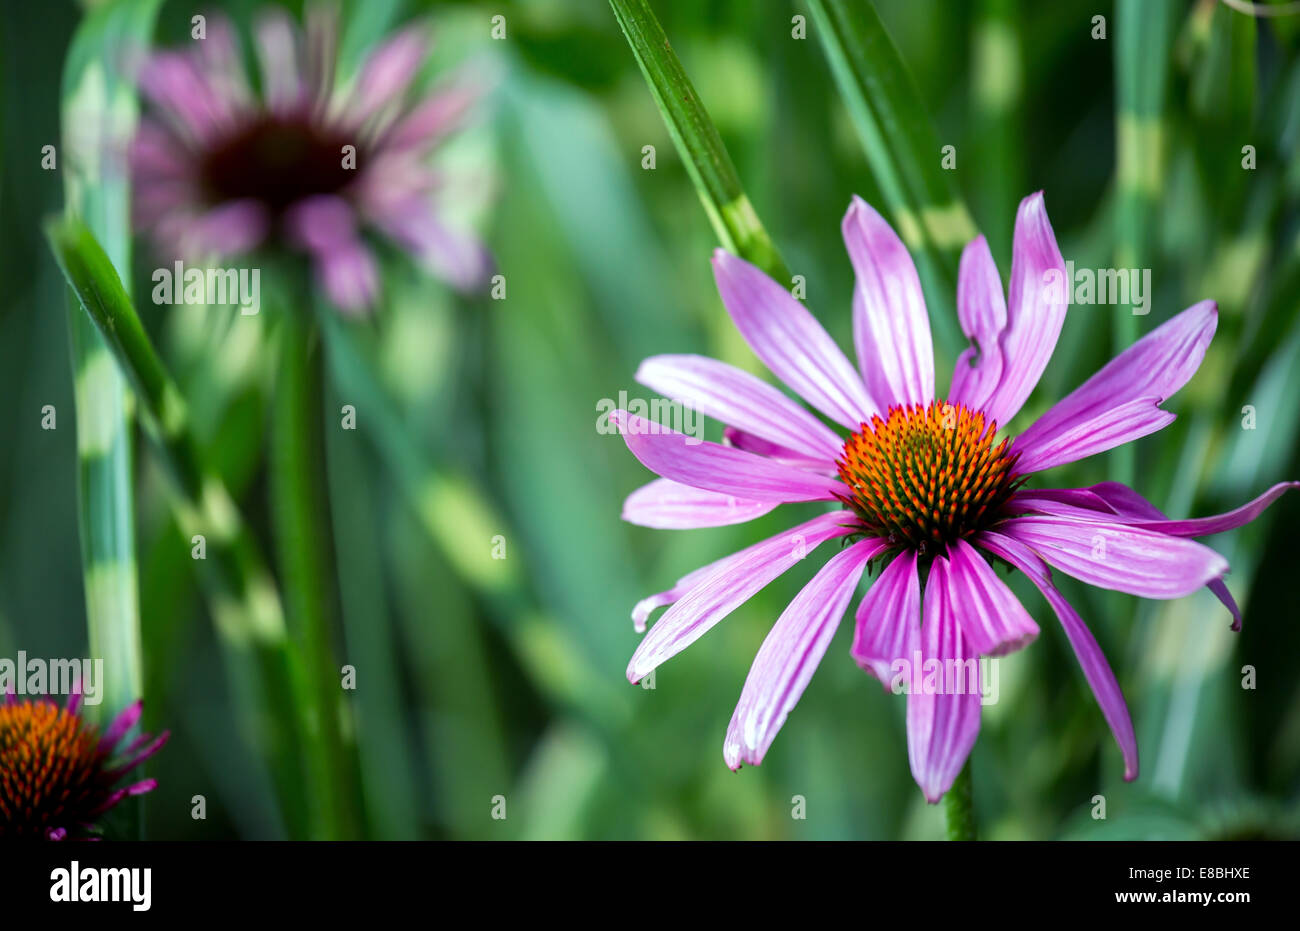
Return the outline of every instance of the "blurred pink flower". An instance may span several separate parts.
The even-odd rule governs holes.
[[[461,82],[414,103],[407,100],[428,47],[420,27],[409,27],[381,43],[364,61],[347,92],[336,90],[335,69],[339,28],[331,7],[308,6],[302,31],[279,9],[265,12],[255,25],[256,54],[261,68],[261,95],[251,91],[232,26],[222,17],[209,18],[206,35],[191,51],[153,51],[142,61],[138,80],[149,107],[130,150],[136,226],[149,231],[159,251],[174,257],[212,259],[243,253],[273,241],[310,256],[319,283],[339,309],[355,313],[373,306],[380,290],[376,259],[362,232],[376,230],[457,289],[470,292],[484,285],[492,267],[488,253],[472,234],[451,228],[441,216],[435,197],[446,181],[427,163],[431,152],[460,126],[479,94]]]

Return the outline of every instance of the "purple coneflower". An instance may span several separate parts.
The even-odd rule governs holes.
[[[256,25],[256,49],[261,68],[261,95],[251,92],[230,23],[214,17],[192,51],[151,53],[142,62],[138,81],[153,110],[142,120],[131,150],[136,224],[149,229],[159,249],[172,256],[211,259],[247,252],[270,241],[310,255],[318,279],[339,309],[358,312],[373,305],[380,287],[375,259],[361,232],[370,228],[417,257],[429,269],[462,291],[482,286],[491,266],[485,250],[473,236],[451,229],[441,217],[435,198],[445,181],[428,163],[429,154],[460,125],[477,95],[467,86],[449,86],[414,105],[407,98],[428,47],[418,27],[410,27],[381,44],[364,62],[349,89],[336,91],[337,19],[330,7],[312,6],[301,34],[283,11],[267,12]]]
[[[1137,741],[1118,682],[1085,623],[1054,586],[1049,566],[1090,584],[1150,598],[1175,599],[1208,585],[1240,622],[1240,614],[1222,579],[1229,566],[1222,556],[1191,539],[1247,524],[1294,483],[1282,483],[1236,511],[1197,520],[1170,520],[1134,491],[1113,481],[1078,489],[1029,490],[1021,486],[1032,473],[1085,458],[1159,430],[1175,418],[1159,406],[1195,374],[1216,328],[1217,308],[1210,300],[1191,306],[1125,350],[1013,440],[995,437],[1025,403],[1051,357],[1067,310],[1065,268],[1039,192],[1020,203],[1008,296],[983,236],[967,244],[960,262],[957,301],[960,324],[972,344],[958,360],[946,400],[936,398],[931,335],[918,274],[900,238],[876,211],[856,197],[843,222],[844,239],[856,274],[852,324],[860,375],[811,314],[780,285],[748,263],[719,249],[712,262],[722,301],[752,350],[777,377],[850,435],[841,437],[775,387],[717,360],[693,355],[657,355],[642,362],[637,381],[725,423],[727,445],[696,441],[620,410],[611,415],[634,455],[661,478],[629,495],[622,516],[633,523],[660,528],[707,528],[751,520],[785,502],[838,501],[840,508],[695,571],[637,606],[632,615],[639,631],[655,608],[671,605],[638,647],[626,672],[633,683],[690,644],[821,543],[841,537],[849,544],[831,558],[783,612],[758,651],[724,740],[724,759],[731,768],[760,761],[812,677],[869,562],[884,566],[857,609],[852,657],[887,686],[906,667],[909,760],[914,778],[931,803],[950,789],[977,737],[980,725],[979,656],[1001,656],[1031,643],[1039,628],[989,562],[990,556],[1024,572],[1055,610],[1124,756],[1126,780],[1138,775]],[[923,669],[943,669],[936,686],[920,679]]]
[[[47,699],[20,702],[10,693],[0,705],[0,838],[58,839],[89,836],[97,830],[96,820],[125,798],[149,792],[156,787],[156,780],[147,779],[119,787],[122,777],[160,749],[170,735],[166,732],[156,737],[144,733],[119,750],[119,744],[139,720],[143,706],[138,700],[122,711],[102,736],[79,713],[82,695],[75,690],[64,708]]]

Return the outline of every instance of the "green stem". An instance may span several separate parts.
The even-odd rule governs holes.
[[[610,0],[612,8],[665,121],[671,137],[689,173],[716,234],[724,248],[750,262],[787,287],[792,283],[789,271],[742,188],[737,172],[718,132],[646,0]]]
[[[969,759],[943,799],[947,834],[947,839],[951,841],[975,841],[977,837]]]
[[[310,772],[314,785],[312,825],[321,827],[327,840],[359,836],[355,789],[349,782],[355,767],[342,734],[343,693],[335,634],[335,576],[328,495],[323,469],[325,452],[322,418],[322,355],[319,334],[305,314],[288,312],[281,321],[279,368],[271,435],[270,482],[276,548],[286,602],[290,634],[303,660],[309,684],[310,704],[306,711],[315,726],[310,738]]]
[[[308,704],[300,661],[290,648],[279,596],[257,544],[221,480],[204,469],[183,398],[165,370],[110,260],[83,222],[70,218],[48,222],[46,233],[59,266],[136,395],[146,430],[157,446],[175,488],[174,506],[180,526],[197,550],[203,547],[201,580],[205,583],[214,622],[245,731],[252,744],[264,752],[291,835],[306,836],[308,811],[303,798],[303,738],[312,728],[300,711]]]

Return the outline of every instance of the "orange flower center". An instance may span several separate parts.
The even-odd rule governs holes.
[[[35,834],[43,827],[57,824],[65,813],[80,811],[87,796],[95,789],[101,762],[96,731],[85,725],[77,715],[50,702],[3,703],[0,698],[0,836]]]
[[[869,532],[899,546],[915,548],[922,552],[971,536],[998,519],[1006,502],[1022,481],[1014,472],[1016,456],[1008,453],[1008,439],[994,445],[997,424],[960,405],[937,400],[926,406],[890,407],[886,420],[877,415],[846,441],[838,466],[840,477],[849,490],[843,501],[860,517]]]

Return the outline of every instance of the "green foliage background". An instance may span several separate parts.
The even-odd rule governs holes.
[[[396,22],[427,12],[441,37],[429,71],[472,60],[495,85],[485,114],[449,156],[473,170],[461,210],[479,224],[508,283],[505,301],[462,301],[392,256],[384,270],[385,305],[373,322],[328,327],[323,411],[339,581],[339,659],[356,667],[358,688],[346,696],[366,836],[385,838],[940,838],[943,823],[908,775],[902,699],[886,695],[848,658],[849,620],[762,766],[731,774],[721,760],[721,739],[758,643],[814,566],[783,577],[657,674],[654,690],[629,687],[622,674],[637,640],[628,617],[634,602],[692,569],[813,513],[790,507],[745,526],[686,532],[644,530],[619,521],[622,498],[649,478],[618,439],[595,431],[597,400],[646,393],[631,380],[639,359],[660,352],[703,352],[758,371],[717,298],[708,263],[715,236],[609,6],[580,0],[440,4],[346,3],[350,61]],[[1150,316],[1112,305],[1075,305],[1043,382],[1012,429],[1023,426],[1135,337],[1202,297],[1220,301],[1220,330],[1200,373],[1169,405],[1180,419],[1124,457],[1100,456],[1042,477],[1053,485],[1082,485],[1127,473],[1136,488],[1175,517],[1226,510],[1300,471],[1300,15],[1255,22],[1212,2],[1136,4],[880,0],[875,5],[911,74],[940,144],[956,147],[952,177],[1006,277],[1017,200],[1041,188],[1064,255],[1082,269],[1140,263],[1153,269]],[[1037,644],[1001,662],[1000,702],[986,708],[972,767],[983,837],[1124,839],[1300,837],[1300,630],[1295,581],[1300,495],[1288,496],[1247,529],[1210,541],[1232,561],[1229,583],[1246,616],[1242,633],[1208,593],[1169,603],[1143,602],[1060,580],[1108,655],[1132,708],[1143,764],[1139,781],[1125,785],[1118,751],[1049,608],[1018,578],[1012,583],[1044,630]],[[61,2],[5,5],[0,34],[0,656],[85,656],[86,614],[77,520],[75,423],[64,286],[39,229],[63,205],[62,170],[41,170],[41,146],[60,143],[60,75],[81,8]],[[883,197],[809,19],[807,39],[791,37],[802,2],[656,2],[652,4],[736,164],[742,184],[792,272],[806,276],[808,306],[849,347],[851,276],[838,225],[853,193],[879,205]],[[189,548],[171,516],[156,450],[138,435],[133,478],[147,726],[172,729],[172,742],[149,766],[161,785],[144,803],[144,836],[159,838],[281,837],[287,831],[267,774],[241,735]],[[209,465],[221,474],[264,541],[272,518],[265,463],[276,360],[268,317],[137,301],[147,328],[186,398]],[[1117,129],[1134,113],[1150,128],[1133,151],[1153,168],[1136,189],[1117,170]],[[158,15],[157,40],[185,42],[196,6],[169,0]],[[1116,77],[1154,70],[1164,94],[1130,93]],[[154,259],[136,242],[133,293],[146,296]],[[952,293],[930,293],[935,327],[953,329]],[[358,430],[337,430],[341,405],[356,405]],[[257,5],[241,0],[224,5],[245,26]],[[40,429],[45,404],[56,406],[58,429]],[[495,14],[506,16],[507,39],[489,38]],[[207,798],[207,820],[191,818],[193,796]],[[507,819],[490,817],[496,795],[507,797]],[[641,168],[644,145],[656,146],[655,170]],[[806,820],[791,818],[793,797],[806,799]],[[1255,147],[1256,168],[1242,169],[1244,145]],[[1255,667],[1256,688],[1243,689],[1243,666]],[[1106,819],[1091,818],[1096,796],[1105,796]],[[508,558],[489,556],[499,534]]]

